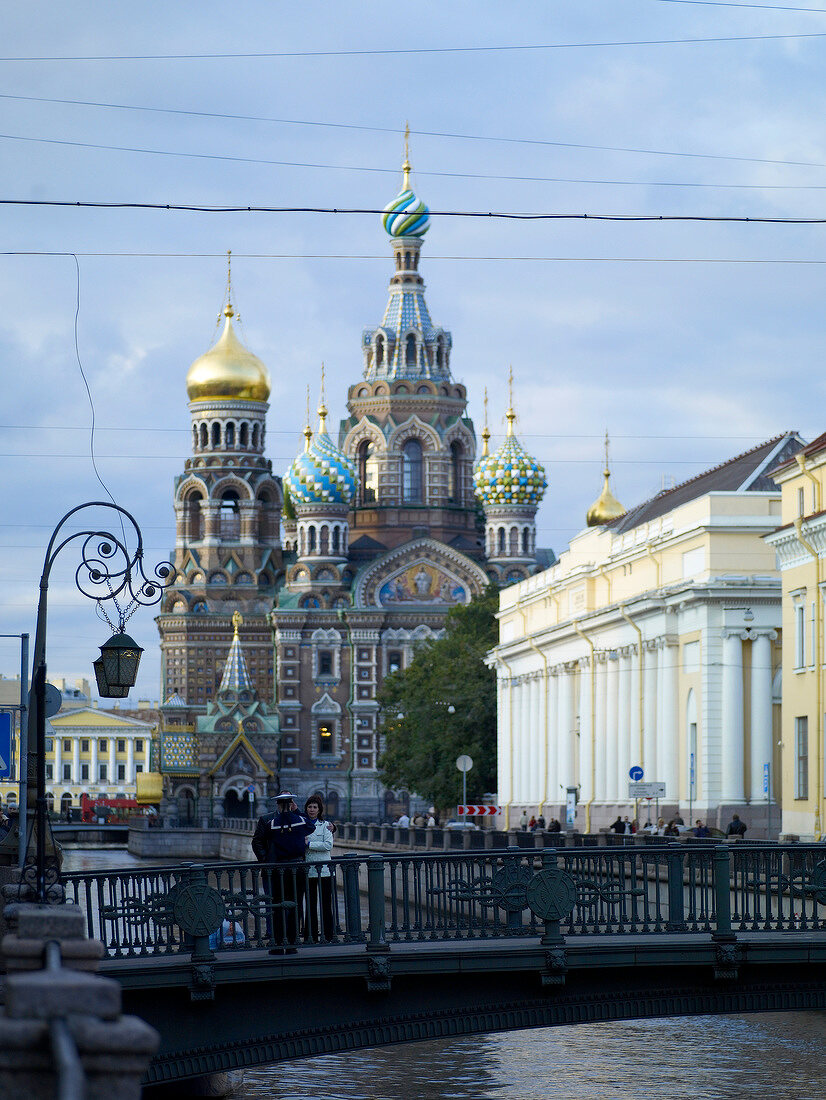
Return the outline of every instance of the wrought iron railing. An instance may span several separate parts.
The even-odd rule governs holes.
[[[200,958],[214,950],[291,949],[318,935],[322,942],[367,943],[368,947],[395,943],[476,940],[510,937],[689,933],[731,937],[740,932],[826,931],[826,851],[818,845],[729,846],[708,844],[530,850],[520,849],[379,855],[350,855],[330,861],[329,885],[307,879],[313,872],[307,864],[264,865],[249,863],[186,864],[156,868],[72,873],[64,876],[67,898],[84,909],[89,936],[101,940],[110,959],[188,953]]]

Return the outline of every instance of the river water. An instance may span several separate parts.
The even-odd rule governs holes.
[[[775,1013],[744,1016],[689,1017],[526,1030],[484,1036],[423,1042],[319,1057],[245,1071],[234,1095],[239,1100],[429,1100],[610,1100],[624,1098],[659,1100],[747,1100],[771,1096],[772,1100],[824,1100],[826,1096],[826,1013]],[[147,865],[122,851],[67,851],[65,870]]]

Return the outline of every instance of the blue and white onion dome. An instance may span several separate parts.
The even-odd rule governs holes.
[[[356,491],[357,475],[354,464],[333,442],[326,430],[327,408],[322,404],[318,410],[320,420],[318,431],[314,437],[309,425],[305,428],[305,450],[296,457],[284,478],[292,500],[296,505],[329,504],[350,504]]]
[[[387,233],[393,238],[410,237],[422,237],[427,231],[430,225],[429,209],[415,194],[408,183],[411,166],[406,155],[403,167],[403,179],[402,190],[384,209],[382,223]]]
[[[524,450],[513,433],[514,411],[510,407],[506,415],[508,423],[507,436],[501,447],[492,455],[487,453],[488,429],[483,430],[484,451],[475,466],[473,475],[475,494],[484,506],[507,505],[538,506],[547,487],[544,468]]]

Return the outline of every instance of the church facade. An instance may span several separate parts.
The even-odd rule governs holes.
[[[464,387],[451,377],[452,335],[431,321],[419,261],[430,214],[409,186],[410,165],[405,157],[403,188],[382,215],[394,262],[382,322],[365,330],[361,338],[362,376],[348,390],[346,411],[335,440],[329,435],[323,383],[317,430],[305,425],[303,448],[283,478],[274,475],[264,452],[269,379],[264,365],[236,339],[230,304],[219,343],[191,366],[187,379],[194,450],[175,486],[177,578],[157,620],[161,637],[165,732],[162,739],[190,761],[188,777],[167,763],[167,800],[173,805],[184,786],[215,813],[237,812],[226,791],[252,788],[261,806],[279,783],[303,796],[320,789],[332,816],[380,819],[404,806],[407,796],[382,790],[378,777],[380,715],[377,694],[385,676],[408,665],[418,644],[441,633],[449,607],[468,602],[490,583],[509,584],[526,578],[550,561],[536,546],[535,515],[546,486],[543,469],[523,450],[514,433],[515,413],[508,409],[508,436],[497,452],[489,455],[487,426],[480,460]],[[221,722],[212,722],[207,750],[203,717],[214,710],[232,645],[237,643],[246,659],[246,695],[272,717],[266,743],[277,752],[237,742],[246,716],[235,715],[222,740]],[[251,774],[234,777],[225,768],[233,753],[242,755]],[[223,759],[220,791],[209,768]]]

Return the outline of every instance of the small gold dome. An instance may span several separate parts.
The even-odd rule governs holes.
[[[626,510],[611,492],[609,484],[610,473],[607,467],[604,471],[604,484],[601,494],[588,510],[586,517],[586,522],[589,527],[602,525],[624,514]]]
[[[220,400],[243,400],[267,402],[271,386],[269,373],[262,361],[242,345],[235,334],[232,324],[233,309],[230,305],[224,311],[226,321],[222,334],[215,345],[192,363],[187,374],[186,385],[190,401]]]

